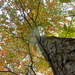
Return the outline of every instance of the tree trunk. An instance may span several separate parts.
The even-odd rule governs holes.
[[[42,52],[45,58],[48,62],[52,68],[54,73],[54,75],[75,75],[75,39],[69,38],[65,38],[51,37],[40,37],[38,40],[38,42],[40,49]]]

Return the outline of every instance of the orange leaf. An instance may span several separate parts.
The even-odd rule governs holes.
[[[12,59],[12,63],[13,63],[17,61],[16,59]]]
[[[3,65],[1,60],[0,62],[0,66],[2,66]]]
[[[28,27],[24,26],[23,26],[24,29]]]
[[[3,51],[1,50],[0,50],[1,53]]]
[[[0,70],[3,70],[3,68],[4,67],[0,66]]]
[[[71,20],[67,20],[68,23],[72,21]]]
[[[6,51],[3,51],[1,54],[3,57],[6,53]]]
[[[3,44],[3,42],[0,42],[0,44]]]
[[[7,39],[9,40],[13,38],[9,37]]]

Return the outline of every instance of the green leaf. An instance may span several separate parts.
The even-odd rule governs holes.
[[[64,25],[64,30],[67,31],[67,27],[68,26]]]
[[[68,31],[72,33],[75,32],[75,26],[74,28],[70,28]]]
[[[4,24],[6,21],[7,20],[4,20],[0,21],[0,23]]]
[[[14,32],[14,28],[13,28],[8,29],[12,32],[13,30]]]
[[[64,3],[69,2],[71,1],[69,0],[60,0],[60,2]]]

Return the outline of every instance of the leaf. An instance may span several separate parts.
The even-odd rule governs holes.
[[[16,59],[12,59],[11,63],[12,62],[13,63],[18,61]]]
[[[11,40],[12,38],[13,37],[8,37],[7,40]]]
[[[6,20],[1,20],[3,21],[0,21],[1,24],[2,22],[2,24],[6,22]]]
[[[69,28],[69,32],[73,33],[74,31],[75,33],[75,27],[73,28]]]
[[[12,32],[13,30],[14,32],[14,28],[13,28],[8,29]]]
[[[0,25],[0,31],[4,30],[3,29],[2,25],[1,27]]]
[[[6,54],[6,51],[4,51],[0,54],[3,56],[7,55]]]
[[[0,66],[0,70],[3,70],[3,66]]]
[[[67,31],[67,27],[68,26],[64,25],[64,30]]]
[[[20,22],[17,21],[15,24],[19,26],[21,25]]]
[[[69,0],[61,0],[59,1],[63,3],[64,1],[64,3],[69,2],[71,1]]]
[[[15,15],[11,13],[10,16],[14,18],[15,16]]]
[[[0,44],[5,44],[2,42],[0,42]]]
[[[0,66],[4,66],[4,61],[1,61],[0,59]]]
[[[0,61],[0,65],[3,65],[2,62],[3,61]]]

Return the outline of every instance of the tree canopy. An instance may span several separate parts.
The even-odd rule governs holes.
[[[53,73],[50,67],[47,62],[44,58],[36,42],[35,37],[35,33],[38,37],[38,35],[43,36],[53,36],[60,37],[71,38],[75,38],[75,3],[74,5],[75,1],[73,0],[0,0],[0,74],[7,75],[11,74],[10,75],[14,74],[17,75],[26,75],[28,73],[36,75],[53,75]]]

